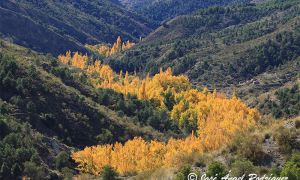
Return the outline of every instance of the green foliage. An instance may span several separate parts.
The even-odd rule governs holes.
[[[118,4],[109,0],[97,1],[82,0],[73,2],[65,1],[54,2],[50,3],[46,0],[42,0],[38,2],[34,1],[20,0],[16,9],[13,2],[2,2],[0,12],[2,19],[0,23],[0,27],[6,27],[0,29],[0,33],[8,37],[13,38],[20,44],[37,51],[57,55],[68,50],[78,50],[82,52],[89,52],[84,46],[86,44],[94,44],[102,42],[111,43],[120,35],[126,39],[134,40],[138,41],[139,38],[144,36],[149,33],[153,25],[144,18],[123,8]],[[31,31],[23,31],[13,25],[25,27]],[[26,12],[36,12],[34,13],[24,13]],[[31,32],[35,32],[34,36]]]
[[[102,171],[101,174],[102,179],[105,180],[116,180],[118,175],[116,171],[110,166],[105,166]]]
[[[175,180],[183,180],[187,179],[188,175],[192,172],[191,166],[187,165],[186,165],[182,167],[181,167],[179,171],[176,175]]]
[[[35,112],[36,111],[36,107],[34,103],[30,101],[26,104],[26,109],[30,112]]]
[[[175,103],[175,98],[172,92],[171,91],[170,89],[168,92],[167,92],[163,95],[164,99],[164,103],[167,107],[170,112],[172,110]]]
[[[68,68],[64,67],[54,66],[52,69],[52,73],[57,76],[61,78],[64,82],[68,83],[72,78],[72,74],[70,70]]]
[[[276,99],[277,100],[273,101],[268,102],[271,103],[271,111],[274,117],[276,118],[287,117],[296,116],[300,114],[300,94],[299,85],[295,85],[291,88],[288,88],[282,89],[278,91],[275,93],[276,97]]]
[[[174,123],[170,120],[168,115],[168,111],[163,109],[157,109],[154,103],[149,101],[143,100],[138,100],[137,96],[131,95],[125,96],[110,89],[98,89],[97,93],[98,95],[97,101],[115,111],[117,111],[121,114],[136,119],[140,123],[144,125],[148,125],[162,132],[169,131],[167,130],[176,132],[179,130]],[[169,107],[172,108],[174,101],[174,97],[168,92],[165,96],[165,100]],[[108,136],[110,134],[104,133]]]
[[[279,167],[272,167],[270,170],[269,174],[273,174],[275,176],[280,176],[281,170]]]
[[[39,166],[36,164],[32,162],[25,162],[24,165],[24,174],[29,177],[33,179],[46,179],[47,177],[47,175],[45,169],[43,167]]]
[[[69,167],[70,165],[70,160],[69,160],[70,158],[69,154],[63,151],[61,152],[56,156],[55,160],[55,164],[57,169],[60,170],[66,167]]]
[[[38,55],[29,50],[25,50],[20,47],[9,49],[6,43],[1,41],[0,66],[0,179],[14,179],[24,174],[35,179],[45,178],[48,172],[41,165],[42,158],[38,154],[41,149],[41,144],[28,125],[19,123],[18,121],[30,123],[36,131],[57,136],[61,141],[80,148],[89,145],[119,141],[123,142],[132,136],[137,135],[152,139],[160,138],[160,132],[181,135],[179,128],[170,121],[168,113],[174,106],[174,97],[171,92],[164,94],[164,103],[168,105],[166,109],[157,109],[152,101],[142,101],[131,95],[124,96],[111,90],[101,89],[94,91],[83,73],[77,76],[75,70],[60,66],[54,58]],[[202,10],[192,15],[177,18],[171,22],[163,23],[164,27],[151,35],[145,42],[129,51],[124,52],[120,61],[118,56],[111,58],[117,58],[109,62],[117,71],[122,70],[157,73],[160,67],[172,66],[175,74],[186,73],[193,80],[211,85],[217,83],[223,87],[249,79],[268,71],[275,70],[282,65],[296,61],[300,54],[299,25],[294,24],[279,32],[278,27],[285,27],[295,17],[299,16],[299,8],[292,6],[294,1],[282,2],[278,1],[260,6],[249,5],[244,7],[214,7]],[[135,39],[144,33],[138,22],[145,22],[142,18],[129,24],[126,17],[120,19],[115,6],[109,7],[110,2],[88,2],[84,0],[82,5],[77,1],[69,5],[63,13],[69,16],[58,16],[56,12],[59,8],[56,3],[47,12],[52,12],[54,18],[50,33],[42,29],[51,29],[47,23],[41,25],[38,17],[29,12],[28,16],[33,16],[32,21],[39,22],[34,28],[41,27],[43,36],[31,37],[27,45],[36,47],[38,51],[57,53],[72,48],[84,50],[76,45],[92,41],[107,41],[114,40],[119,33],[124,34],[126,38]],[[271,101],[270,106],[271,111],[276,118],[295,116],[299,115],[299,86],[277,91],[275,101]],[[252,136],[243,138],[236,143],[234,149],[239,155],[250,160],[255,164],[259,164],[266,159],[259,138]],[[275,137],[282,151],[289,154],[295,149],[299,149],[296,130],[282,128]],[[53,165],[63,173],[66,178],[70,178],[73,173],[69,168],[69,156],[63,151],[55,159]],[[253,170],[253,164],[247,160],[237,160],[232,164],[233,172],[239,174]],[[297,178],[298,158],[287,163],[281,174]],[[219,178],[225,174],[226,168],[220,162],[213,162],[208,169],[208,174],[213,176],[217,173]],[[170,0],[166,6],[160,6],[151,11],[153,19],[171,17],[170,12],[153,13],[163,7],[170,11],[175,6]],[[46,1],[28,3],[25,9],[39,9],[43,18],[42,11],[50,6]],[[102,174],[103,178],[110,179],[117,176],[111,167],[106,167]],[[194,129],[194,125],[183,119],[182,132],[189,132]],[[36,37],[44,40],[45,36],[54,38],[48,45],[33,42]],[[188,167],[183,167],[177,175],[179,179],[185,178],[187,174],[192,170]],[[174,15],[185,13],[184,8],[192,5],[185,2],[185,6],[174,11]],[[12,110],[18,120],[8,118],[7,113]],[[102,5],[108,9],[109,13],[98,11]],[[174,36],[167,41],[160,34]],[[103,26],[108,27],[96,32],[93,30]],[[124,12],[135,20],[135,14]],[[90,23],[80,23],[85,21],[88,16]],[[270,35],[269,41],[261,40]],[[107,34],[113,27],[114,33]],[[111,23],[115,24],[109,27],[104,25]],[[69,26],[60,25],[56,20]],[[10,106],[3,105],[2,99]],[[126,28],[126,32],[118,27]],[[25,1],[20,1],[21,7]],[[76,31],[83,28],[82,32]],[[28,36],[26,31],[23,36]],[[77,39],[75,44],[72,39]],[[13,30],[13,34],[18,33]],[[189,11],[194,9],[185,9]]]
[[[240,177],[244,175],[245,174],[247,176],[252,173],[254,172],[255,168],[252,162],[248,160],[242,159],[240,160],[235,160],[231,165],[231,175],[235,177]]]
[[[221,180],[221,178],[228,174],[228,171],[227,171],[225,166],[220,162],[216,161],[213,162],[208,166],[207,173],[206,172],[207,177],[215,177],[218,179],[216,180]]]
[[[278,33],[275,40],[269,40],[268,42],[258,46],[253,49],[249,50],[246,54],[247,56],[246,61],[244,57],[238,60],[234,66],[237,73],[243,77],[247,77],[259,74],[267,70],[285,63],[292,60],[296,59],[300,54],[300,42],[299,44],[300,34],[298,33],[288,32]],[[242,67],[238,69],[237,66]],[[293,90],[297,92],[297,89]]]
[[[9,108],[7,104],[1,101],[0,102],[0,114],[7,114],[9,112]]]
[[[4,138],[10,131],[9,127],[7,125],[3,120],[4,119],[0,119],[0,139]]]
[[[97,141],[102,142],[108,143],[112,143],[113,137],[113,135],[111,131],[107,129],[102,129],[101,132],[103,132],[96,137]]]
[[[230,4],[238,3],[242,2],[246,2],[248,0],[194,0],[182,1],[174,0],[162,1],[164,0],[152,1],[138,1],[136,0],[127,2],[126,0],[121,0],[126,6],[134,10],[143,15],[156,22],[161,22],[168,19],[171,19],[176,16],[185,14],[189,14],[199,9],[204,8],[211,6],[217,6],[215,5],[224,6]]]
[[[18,177],[25,172],[25,167],[23,163],[28,162],[28,163],[35,159],[35,165],[40,162],[38,153],[36,145],[39,141],[36,137],[33,137],[32,131],[28,124],[23,124],[17,123],[15,119],[7,116],[0,115],[0,121],[1,127],[0,131],[2,135],[0,139],[0,176],[4,179],[10,179]]]
[[[262,148],[262,142],[261,138],[256,135],[244,136],[238,135],[234,141],[230,148],[232,152],[236,152],[240,157],[247,159],[254,163],[256,165],[260,165],[264,163],[266,161],[267,157]]]
[[[297,139],[300,133],[299,131],[298,131],[294,128],[280,128],[279,130],[278,128],[276,135],[275,133],[275,137],[280,149],[283,153],[291,153],[294,149],[298,149],[300,148],[300,144],[298,140]]]
[[[279,174],[283,177],[288,177],[288,179],[295,180],[300,179],[300,153],[298,152],[294,152],[291,157],[289,161],[287,161],[283,168],[281,174]]]
[[[72,180],[73,178],[73,174],[74,172],[70,169],[71,168],[65,167],[61,169],[61,171],[64,177],[64,180]]]
[[[274,1],[255,4],[250,4],[225,7],[212,7],[197,11],[193,14],[178,17],[166,23],[164,27],[158,29],[147,37],[144,42],[124,53],[107,59],[107,63],[116,71],[125,70],[132,72],[136,71],[142,75],[149,73],[153,74],[158,72],[160,67],[171,67],[175,74],[184,73],[196,84],[200,86],[204,86],[210,89],[221,89],[235,87],[241,85],[241,93],[245,96],[250,95],[247,91],[252,83],[255,95],[274,87],[281,86],[282,82],[290,81],[297,76],[299,69],[299,63],[297,64],[299,56],[299,24],[294,20],[300,15],[299,1],[291,0],[286,1]],[[265,82],[260,80],[268,79],[268,74],[276,74],[279,78],[274,77],[271,82]],[[256,84],[262,82],[264,86],[257,88]]]
[[[122,142],[130,137],[130,134],[147,134],[156,131],[151,129],[151,131],[140,133],[141,129],[135,127],[155,125],[157,130],[164,131],[171,125],[171,121],[163,117],[157,118],[159,114],[155,109],[152,103],[139,101],[136,97],[125,97],[110,90],[103,90],[95,91],[88,82],[82,80],[82,76],[77,76],[78,71],[73,69],[67,69],[59,64],[56,59],[46,56],[34,54],[27,54],[25,49],[16,50],[16,46],[10,45],[0,53],[0,98],[17,108],[22,120],[29,122],[37,131],[44,132],[51,132],[64,142],[74,146],[81,147],[98,143],[107,143],[117,141]],[[115,112],[120,111],[130,119],[124,123],[120,116]],[[29,57],[31,63],[23,63],[23,56]],[[2,110],[8,112],[6,106],[1,104]],[[152,123],[157,120],[159,123]],[[86,99],[92,99],[88,102]]]
[[[2,163],[0,171],[0,177],[3,178],[9,177],[9,171],[10,173],[9,169],[10,170],[6,163],[4,163],[6,162]]]

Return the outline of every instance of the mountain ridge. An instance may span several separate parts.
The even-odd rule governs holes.
[[[120,1],[124,6],[133,11],[135,11],[159,24],[180,15],[190,14],[200,9],[206,8],[210,6],[223,6],[242,3],[251,2],[248,0],[210,0],[206,1],[188,0],[146,0],[142,1],[136,0],[120,0]]]

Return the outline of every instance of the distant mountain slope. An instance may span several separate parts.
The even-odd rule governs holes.
[[[30,48],[37,51],[51,53],[56,55],[70,49],[84,51],[83,45],[86,43],[92,44],[102,42],[113,42],[119,35],[125,39],[138,40],[140,36],[144,36],[151,31],[151,25],[144,19],[133,13],[126,10],[119,5],[108,0],[96,1],[81,0],[69,1],[65,0],[59,1],[48,1],[44,0],[38,1],[21,0],[17,2],[12,0],[5,0],[0,2],[0,35],[6,38],[9,38],[16,43]]]
[[[179,15],[189,14],[193,12],[202,8],[206,8],[210,6],[221,5],[227,5],[237,3],[245,2],[249,2],[251,0],[120,0],[120,2],[128,8],[133,10],[145,16],[146,17],[155,21],[158,23],[171,18],[175,17]]]
[[[9,110],[11,116],[31,124],[34,129],[41,133],[52,137],[55,136],[65,143],[77,147],[83,147],[91,144],[119,141],[123,141],[136,135],[147,137],[162,138],[162,133],[153,129],[149,125],[141,123],[136,123],[140,119],[135,117],[136,113],[127,103],[141,109],[146,108],[140,101],[129,98],[125,99],[112,91],[98,90],[92,87],[85,81],[83,76],[78,78],[78,69],[69,69],[59,64],[56,59],[49,56],[44,56],[31,51],[0,40],[0,100],[9,103],[13,109]],[[123,108],[129,108],[125,112],[117,108],[117,103],[124,103]],[[100,139],[97,135],[103,135]],[[102,134],[106,132],[106,136]]]
[[[113,68],[117,70],[124,69],[140,72],[144,76],[147,72],[154,73],[158,72],[160,67],[172,67],[174,74],[186,73],[197,86],[205,86],[211,89],[217,88],[223,90],[230,88],[235,87],[240,84],[247,83],[257,83],[255,79],[262,81],[267,77],[261,75],[265,73],[285,75],[278,68],[284,65],[285,69],[284,72],[292,75],[286,78],[290,81],[297,79],[298,73],[294,73],[296,67],[299,67],[300,45],[300,5],[299,1],[294,0],[282,1],[277,0],[257,5],[251,4],[247,6],[221,7],[216,7],[203,10],[197,12],[192,15],[176,17],[150,34],[142,43],[131,50],[111,58],[107,60]],[[258,89],[256,93],[263,92],[263,89]],[[275,84],[281,79],[274,79]]]
[[[121,3],[122,4],[128,8],[133,10],[138,9],[144,7],[146,7],[150,5],[156,1],[157,0],[119,0]]]

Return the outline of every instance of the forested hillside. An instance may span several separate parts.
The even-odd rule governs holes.
[[[56,141],[75,147],[82,148],[88,145],[93,145],[99,143],[109,143],[117,141],[123,142],[135,136],[141,136],[147,139],[167,139],[169,135],[181,136],[175,126],[172,133],[172,121],[166,121],[163,112],[157,111],[151,103],[138,100],[136,97],[132,96],[125,97],[118,93],[111,90],[101,89],[96,89],[91,86],[85,74],[80,73],[75,69],[70,69],[61,65],[55,58],[38,54],[27,49],[16,46],[1,40],[0,60],[0,82],[1,118],[4,122],[4,126],[9,126],[7,134],[1,127],[1,138],[5,138],[10,131],[20,133],[18,126],[30,129],[31,126],[35,130],[32,135],[39,133],[46,137],[55,137]],[[14,174],[2,175],[5,177],[17,177],[23,172],[24,168],[23,163],[31,160],[28,154],[28,158],[16,162],[20,166],[18,171]],[[45,144],[35,145],[36,142],[28,142],[28,145],[34,149],[39,148],[46,148]],[[46,164],[53,168],[53,157],[49,157],[49,159],[44,160]],[[8,169],[14,168],[14,164],[7,164]],[[6,148],[0,148],[2,153],[10,150]],[[7,154],[5,158],[13,158],[13,154]],[[55,156],[60,152],[57,149],[52,156]],[[22,136],[22,134],[17,134],[17,136]],[[31,152],[35,153],[36,149]]]
[[[149,6],[151,4],[155,2],[155,0],[119,0],[120,2],[121,3],[126,7],[133,10],[136,9],[143,7]]]
[[[276,134],[276,128],[287,128],[280,123],[271,126],[272,122],[263,123],[257,110],[249,108],[240,100],[236,97],[229,98],[220,93],[215,92],[211,93],[205,89],[201,91],[193,89],[186,76],[173,76],[170,69],[161,72],[153,77],[140,80],[137,76],[113,72],[111,68],[99,61],[78,53],[62,55],[57,59],[50,56],[45,56],[1,40],[0,86],[1,109],[1,137],[0,148],[2,157],[0,175],[4,178],[15,178],[23,176],[39,179],[70,177],[78,173],[74,168],[74,160],[78,165],[79,172],[97,175],[103,175],[103,168],[111,174],[115,171],[109,168],[113,166],[120,175],[129,177],[138,173],[140,179],[144,179],[148,172],[154,172],[161,167],[178,168],[189,162],[194,162],[201,166],[206,166],[211,160],[202,161],[200,154],[204,153],[214,158],[213,154],[209,155],[212,150],[217,150],[222,147],[233,148],[230,158],[236,162],[250,163],[251,168],[263,165],[267,167],[272,167],[274,163],[284,164],[289,156],[286,155],[299,147],[299,131],[294,128],[299,128],[299,120],[292,120],[295,124],[283,133]],[[284,149],[273,152],[280,154],[281,161],[274,160],[277,154],[269,154],[261,148],[268,145],[263,142],[263,137],[282,138],[277,140],[280,145],[275,147]],[[251,138],[260,139],[249,151],[245,151]],[[299,97],[297,86],[286,93]],[[257,138],[251,127],[259,127],[261,134]],[[108,143],[91,148],[87,146],[83,151],[73,152],[86,146],[94,145]],[[244,139],[236,139],[245,132],[249,138]],[[227,151],[223,152],[217,156],[226,156]],[[241,156],[249,160],[235,159]],[[273,158],[266,161],[267,155]],[[287,103],[287,107],[296,108]],[[124,145],[114,142],[126,142]],[[275,130],[270,132],[270,126]],[[214,131],[217,126],[220,131]],[[138,153],[144,147],[142,154]],[[169,176],[167,172],[162,176]],[[181,176],[179,171],[176,176]],[[88,179],[94,178],[88,175]],[[124,166],[124,162],[129,165]]]
[[[206,8],[210,6],[223,6],[248,2],[250,2],[250,0],[120,0],[121,3],[126,7],[142,15],[159,24],[164,21],[175,17],[179,15],[189,14],[193,12],[202,8]]]
[[[65,0],[61,1],[45,1],[47,0],[35,1],[22,0],[20,1],[5,0],[0,2],[0,35],[16,43],[40,52],[49,53],[57,55],[68,50],[79,50],[85,52],[84,44],[94,44],[102,42],[111,43],[120,35],[125,38],[131,40],[136,40],[148,34],[152,29],[152,25],[145,19],[134,13],[128,11],[112,1],[107,0],[97,1],[80,0],[70,1]]]
[[[185,180],[191,172],[199,179],[202,175],[218,180],[225,176],[240,177],[255,173],[258,177],[279,177],[294,180],[300,180],[300,2],[296,0],[267,0],[251,1],[229,0],[225,1],[137,0],[73,0],[36,1],[28,0],[5,0],[0,3],[0,179],[59,179],[95,179],[112,180],[119,179],[142,180],[155,180],[164,179]],[[160,25],[156,30],[151,30]]]
[[[198,86],[206,87],[232,91],[232,87],[249,91],[248,93],[241,92],[241,98],[254,92],[259,93],[280,87],[289,82],[296,80],[299,75],[299,37],[300,21],[299,16],[300,10],[298,1],[270,1],[266,3],[256,5],[225,7],[215,7],[198,11],[192,15],[176,17],[149,35],[144,41],[127,52],[111,58],[108,61],[112,68],[116,70],[125,69],[132,72],[136,71],[144,75],[148,73],[153,74],[158,72],[160,67],[172,67],[174,73],[179,74],[184,73]],[[271,86],[264,86],[264,81],[268,81],[272,74],[276,75]]]

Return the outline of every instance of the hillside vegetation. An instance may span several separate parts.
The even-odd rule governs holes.
[[[113,69],[118,70],[125,69],[132,72],[136,71],[145,76],[147,73],[154,74],[158,72],[160,67],[172,67],[174,74],[186,74],[195,85],[202,87],[207,87],[212,90],[216,88],[225,91],[233,91],[232,87],[237,87],[238,94],[244,97],[248,94],[239,90],[244,90],[248,87],[250,94],[254,92],[258,93],[281,87],[290,82],[296,83],[299,69],[299,56],[300,49],[299,45],[300,21],[299,17],[300,9],[298,1],[291,0],[289,1],[268,1],[259,5],[252,4],[245,6],[221,7],[214,7],[199,11],[191,15],[177,17],[162,26],[148,36],[144,41],[128,51],[108,59],[107,61]],[[272,82],[272,87],[267,85],[256,89],[249,89],[252,84],[259,86],[269,79],[272,75],[275,75]]]
[[[45,1],[47,0],[36,1],[22,0],[17,2],[10,0],[0,1],[0,35],[11,40],[16,43],[40,52],[49,53],[57,55],[68,50],[87,52],[83,45],[87,44],[96,44],[101,42],[112,43],[119,35],[128,40],[136,40],[148,34],[152,29],[152,25],[145,19],[134,13],[130,12],[123,8],[118,4],[108,0],[96,1],[81,0],[69,1],[65,0],[61,1]]]
[[[108,143],[118,141],[123,142],[135,136],[141,136],[147,139],[158,139],[162,140],[173,134],[180,134],[174,127],[174,132],[167,126],[173,124],[170,122],[166,122],[161,113],[155,109],[151,103],[140,101],[134,96],[125,97],[122,95],[113,91],[104,89],[94,89],[86,80],[86,76],[75,69],[70,69],[63,66],[54,58],[50,56],[45,56],[6,42],[1,40],[0,60],[0,86],[1,114],[4,114],[5,123],[11,119],[21,124],[25,123],[30,125],[35,131],[47,137],[55,138],[61,143],[74,147],[82,148],[88,145],[92,145],[100,143]],[[17,177],[25,170],[21,160],[19,171],[14,174],[8,174],[3,177]],[[144,111],[148,113],[142,116],[138,111]],[[1,128],[1,132],[5,133],[2,138],[6,137],[7,133]],[[162,137],[162,131],[169,135]],[[24,162],[30,160],[30,156],[28,155]],[[10,170],[14,164],[7,165]],[[143,118],[144,123],[140,122],[139,118]],[[11,128],[17,128],[18,124]],[[41,148],[47,148],[44,144]],[[20,129],[15,129],[18,133]],[[3,152],[8,150],[1,149]],[[28,142],[30,147],[32,143]]]
[[[229,1],[192,1],[169,0],[165,1],[105,0],[43,1],[23,0],[18,1],[8,0],[0,3],[0,179],[95,179],[112,180],[116,179],[147,180],[166,179],[185,180],[189,174],[216,176],[216,180],[228,174],[238,177],[255,173],[259,176],[287,177],[291,180],[300,179],[300,57],[300,0],[289,0]],[[159,24],[163,25],[152,31]]]
[[[159,24],[164,21],[175,17],[179,15],[189,14],[197,10],[211,6],[224,6],[232,4],[236,4],[240,3],[249,2],[249,0],[141,0],[120,0],[121,3],[126,7],[146,17],[156,23]]]

